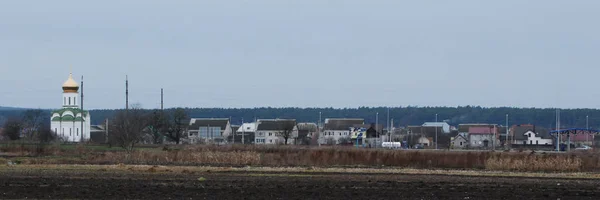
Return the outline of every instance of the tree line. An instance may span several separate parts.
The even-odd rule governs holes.
[[[506,123],[506,114],[509,114],[509,124],[533,124],[550,128],[555,127],[555,108],[518,108],[506,107],[488,108],[476,106],[463,106],[461,107],[389,107],[390,117],[394,119],[394,126],[420,125],[427,121],[434,121],[437,113],[439,121],[446,121],[453,126],[463,123],[489,123],[502,125]],[[284,119],[295,119],[299,122],[319,122],[319,112],[323,121],[326,118],[364,118],[366,123],[376,123],[377,113],[379,123],[386,125],[388,107],[331,108],[279,108],[263,107],[261,108],[182,108],[191,118],[231,118],[233,124],[241,124],[242,120],[248,122],[257,119],[273,119],[277,118]],[[586,116],[589,116],[589,127],[600,129],[600,109],[561,109],[561,127],[586,127]],[[119,110],[91,110],[92,124],[103,124],[104,120],[112,118]],[[0,124],[12,117],[22,117],[26,110],[0,110]],[[43,110],[47,114],[41,117],[45,120],[49,121],[50,110]],[[170,112],[177,109],[164,109]]]

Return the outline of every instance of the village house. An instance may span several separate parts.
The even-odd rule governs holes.
[[[498,130],[496,126],[491,126],[493,127],[470,127],[468,133],[468,138],[469,144],[468,148],[480,148],[487,149],[500,146],[499,139],[498,140],[499,136],[497,129]]]
[[[451,139],[452,141],[452,148],[455,149],[464,149],[468,148],[469,144],[469,143],[468,139],[467,134],[463,133],[458,133],[456,136]]]
[[[407,141],[411,147],[420,146],[424,148],[429,148],[427,147],[435,146],[434,139],[437,131],[438,135],[438,139],[447,145],[449,145],[449,141],[443,142],[443,135],[447,135],[443,133],[443,126],[407,126],[407,132],[408,136]],[[440,145],[440,143],[437,144]]]
[[[426,122],[421,126],[424,127],[439,127],[441,132],[438,133],[449,134],[451,131],[451,127],[448,123],[444,122]],[[435,129],[434,130],[435,132]]]
[[[255,134],[257,125],[257,123],[252,122],[254,123],[244,123],[237,129],[236,129],[234,138],[231,138],[236,141],[234,143],[253,144],[255,141]],[[243,143],[242,141],[243,138]]]
[[[198,143],[215,143],[220,144],[227,143],[227,137],[232,134],[232,131],[230,123],[229,118],[191,118],[188,128],[188,138],[191,144]]]
[[[288,136],[287,140],[287,144],[294,144],[294,140],[297,136],[296,121],[295,119],[261,119],[257,120],[257,126],[255,136],[255,144],[285,144],[285,136]]]
[[[518,125],[512,126],[510,130],[511,134],[511,140],[513,145],[541,145],[552,146],[554,138],[549,134],[549,130],[545,128],[541,127],[537,127],[534,125],[527,124],[525,125]]]
[[[359,127],[364,125],[364,119],[350,118],[326,118],[325,121],[324,127],[319,139],[319,144],[340,144],[340,141],[347,139],[349,142],[351,138],[351,129],[354,127]]]
[[[313,138],[318,139],[316,137],[318,133],[318,127],[316,123],[298,123],[296,127],[297,130],[296,130],[298,134],[296,140],[295,138],[296,144],[307,145],[316,144],[316,140],[314,141],[315,143],[313,143]]]

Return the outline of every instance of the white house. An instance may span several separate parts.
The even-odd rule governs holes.
[[[88,111],[82,110],[78,104],[78,100],[80,101],[78,92],[79,86],[73,79],[70,73],[68,80],[62,85],[63,95],[63,103],[61,109],[52,111],[50,121],[51,119],[51,130],[61,138],[70,142],[83,142],[89,140],[90,138],[91,117]]]
[[[346,138],[350,139],[352,135],[351,134],[350,129],[354,127],[360,127],[364,126],[364,119],[352,118],[326,118],[323,130],[320,134],[319,143],[322,144],[332,143],[335,144],[339,144],[342,138]]]
[[[287,140],[287,144],[294,144],[294,138],[297,137],[296,121],[295,119],[260,119],[255,123],[257,123],[255,135],[255,144],[285,144],[285,135],[288,136]]]
[[[243,144],[251,144],[255,142],[255,134],[257,126],[256,123],[244,123],[236,130],[235,139],[235,143],[242,143],[242,139],[244,140]]]
[[[426,122],[421,126],[426,127],[441,127],[442,131],[442,133],[447,134],[451,132],[451,127],[448,123],[444,122]]]
[[[230,124],[229,118],[191,118],[188,129],[188,137],[191,143],[203,142],[210,143],[227,143],[227,137],[231,135],[232,131]]]
[[[545,128],[527,124],[528,125],[517,125],[512,127],[511,130],[512,144],[517,145],[552,145],[554,138],[549,134],[549,130]]]

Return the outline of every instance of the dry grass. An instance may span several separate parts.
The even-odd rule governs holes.
[[[561,173],[525,172],[482,171],[480,170],[438,170],[399,168],[376,169],[370,168],[324,168],[286,167],[242,167],[238,168],[226,167],[196,166],[174,166],[140,165],[126,165],[120,164],[118,165],[28,165],[0,166],[0,173],[21,172],[30,172],[35,174],[41,171],[52,173],[60,173],[61,171],[73,173],[95,171],[103,173],[121,174],[124,173],[155,173],[174,174],[199,175],[207,173],[243,173],[252,176],[294,176],[298,177],[319,176],[326,176],[331,173],[360,174],[420,175],[441,175],[464,176],[499,177],[518,177],[541,178],[580,179],[600,179],[600,173],[579,172]]]
[[[36,156],[24,158],[18,158],[22,164],[103,164],[107,165],[120,163],[140,165],[178,165],[183,166],[196,165],[229,166],[310,167],[331,168],[347,167],[356,168],[390,168],[437,169],[483,170],[498,171],[539,172],[595,172],[600,171],[600,154],[592,152],[582,152],[566,154],[560,153],[554,153],[504,152],[500,153],[488,152],[417,151],[373,149],[358,149],[351,147],[325,148],[312,148],[293,146],[178,146],[164,149],[160,146],[135,151],[130,154],[120,151],[113,151],[94,149],[84,145],[78,145],[73,148],[65,149],[58,145],[47,145],[41,153],[34,154],[32,149],[26,146],[14,145],[9,148],[4,147],[0,150],[6,150],[20,156]]]

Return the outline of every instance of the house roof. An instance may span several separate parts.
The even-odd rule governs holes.
[[[312,132],[316,132],[318,128],[316,123],[298,123],[297,126],[298,131],[305,131]]]
[[[354,118],[327,118],[329,119],[325,119],[324,131],[325,130],[349,130],[350,127],[355,127],[360,125],[364,125],[364,119]]]
[[[423,134],[427,135],[431,134],[435,134],[436,130],[436,128],[439,134],[443,133],[443,128],[438,126],[439,127],[431,126],[408,126],[407,128],[411,133],[416,134]]]
[[[296,120],[294,119],[262,119],[257,121],[258,125],[256,130],[258,131],[269,130],[275,131],[280,130],[293,130],[293,129],[296,124]]]
[[[470,127],[492,127],[497,126],[499,125],[489,124],[459,124],[458,127],[458,131],[463,133],[468,132]]]
[[[256,123],[245,123],[240,127],[238,128],[236,132],[242,133],[243,132],[255,132],[256,130]]]
[[[219,127],[222,129],[220,130],[225,130],[229,122],[229,118],[192,118],[191,120],[190,118],[189,130],[197,130],[201,127]]]
[[[445,122],[426,122],[421,126],[430,127],[438,127],[449,126],[449,124]]]
[[[496,127],[470,127],[468,133],[471,135],[485,135],[494,134],[494,133],[498,134],[497,129]]]
[[[554,138],[550,135],[549,134],[549,130],[545,128],[533,125],[528,124],[524,125],[515,125],[510,128],[511,137],[514,137],[514,140],[526,140],[528,139],[524,134],[530,131],[534,132],[537,136],[542,138],[543,139],[549,139]]]

